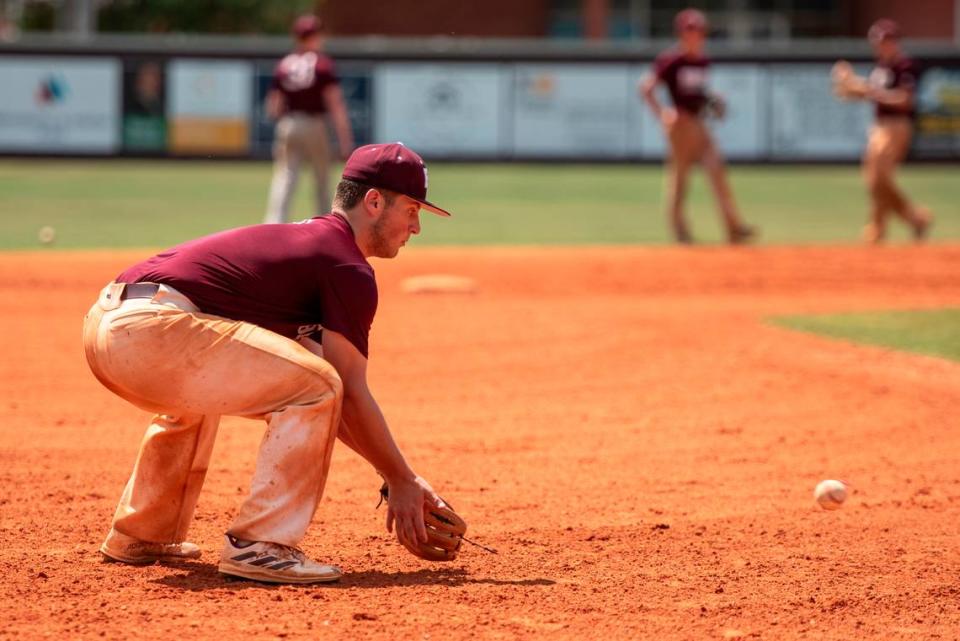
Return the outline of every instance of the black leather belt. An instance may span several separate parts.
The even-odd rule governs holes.
[[[153,298],[159,290],[160,285],[153,283],[145,283],[134,283],[126,284],[120,296],[121,301],[133,298]]]

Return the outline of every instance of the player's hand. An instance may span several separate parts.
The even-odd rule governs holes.
[[[676,110],[672,108],[663,108],[660,114],[661,123],[665,130],[669,131],[677,121],[678,115]]]
[[[386,526],[388,532],[395,532],[402,545],[417,547],[418,542],[426,542],[428,538],[423,516],[425,505],[442,507],[444,503],[425,479],[415,475],[414,479],[388,480],[389,492]]]
[[[725,118],[727,111],[727,107],[726,102],[723,97],[717,94],[710,94],[706,106],[708,116],[718,120],[722,120]]]

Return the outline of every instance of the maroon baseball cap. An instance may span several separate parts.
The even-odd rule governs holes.
[[[674,21],[674,27],[677,34],[690,30],[706,32],[707,28],[707,19],[703,12],[695,9],[685,9],[676,15]]]
[[[901,30],[898,23],[889,19],[880,19],[872,24],[868,32],[868,40],[873,43],[877,43],[889,39],[899,39],[901,36]]]
[[[323,28],[323,24],[320,18],[314,15],[307,14],[298,17],[294,22],[291,28],[292,34],[298,39],[303,39],[321,32]]]
[[[442,216],[451,217],[450,213],[426,200],[428,181],[428,173],[425,163],[417,153],[398,142],[394,143],[365,145],[354,150],[346,162],[341,178],[373,187],[397,192],[419,202],[423,208]]]

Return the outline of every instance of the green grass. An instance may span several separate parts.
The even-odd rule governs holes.
[[[775,323],[793,329],[864,344],[877,345],[960,361],[960,309],[939,309],[919,311],[897,311],[785,317],[774,319]]]
[[[272,169],[268,163],[2,160],[0,164],[0,249],[36,248],[38,229],[49,224],[57,230],[56,248],[98,247],[165,246],[220,229],[260,222]],[[507,244],[662,243],[668,241],[661,203],[663,172],[659,166],[599,165],[475,165],[431,164],[431,198],[452,210],[456,217],[448,221],[424,214],[424,232],[418,244]],[[762,243],[855,243],[864,219],[865,197],[856,166],[827,166],[823,167],[732,167],[735,191],[746,218],[762,227]],[[901,180],[908,191],[939,214],[934,239],[960,239],[960,186],[956,166],[915,166],[904,169]],[[715,242],[721,238],[720,227],[705,181],[699,174],[693,183],[689,203],[691,224],[699,241]],[[300,219],[310,215],[310,184],[302,177],[294,211]],[[895,225],[893,241],[907,238],[902,226]]]

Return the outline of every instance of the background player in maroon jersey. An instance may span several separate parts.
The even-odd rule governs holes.
[[[92,372],[107,388],[137,406],[157,414],[148,429],[101,552],[110,559],[131,564],[200,557],[200,548],[185,540],[210,459],[221,415],[265,418],[267,422],[250,491],[227,534],[218,569],[224,574],[277,583],[331,582],[342,576],[338,567],[316,563],[298,549],[322,496],[334,443],[337,437],[371,464],[389,485],[387,526],[408,549],[427,539],[423,514],[426,506],[443,506],[435,492],[406,462],[367,383],[368,338],[378,303],[377,283],[368,257],[393,258],[412,235],[420,232],[420,208],[450,216],[427,200],[427,170],[420,156],[400,144],[361,146],[347,160],[331,214],[294,224],[257,225],[225,231],[174,247],[125,270],[103,290],[84,321],[84,346]]]
[[[870,243],[881,243],[886,236],[888,214],[892,211],[910,226],[916,240],[924,240],[933,217],[929,211],[912,203],[895,181],[896,168],[908,153],[912,139],[915,110],[915,93],[919,72],[918,65],[903,53],[899,42],[901,34],[899,26],[892,20],[880,19],[871,26],[867,36],[876,54],[876,65],[869,76],[863,97],[875,103],[875,120],[871,128],[863,160],[863,171],[870,198],[869,220],[864,231],[864,240]]]
[[[292,29],[296,42],[295,50],[283,58],[276,67],[272,86],[266,98],[266,112],[272,118],[277,119],[274,147],[274,172],[269,196],[265,222],[286,222],[301,165],[305,162],[311,166],[315,184],[315,214],[326,212],[330,206],[328,175],[330,160],[326,116],[330,115],[338,140],[340,157],[345,160],[353,149],[353,135],[342,93],[332,60],[322,53],[324,39],[321,21],[316,16],[306,15],[296,19]]]
[[[703,54],[707,33],[707,23],[704,14],[697,10],[687,9],[677,15],[674,22],[679,42],[676,47],[659,55],[654,64],[653,72],[640,83],[641,94],[653,113],[662,124],[670,149],[667,188],[667,211],[676,240],[681,243],[694,242],[684,216],[684,202],[690,168],[699,161],[706,171],[726,227],[729,242],[735,244],[750,240],[754,235],[754,230],[742,222],[727,179],[724,159],[718,150],[704,121],[709,114],[719,118],[724,115],[724,103],[719,96],[710,92],[707,85],[707,72],[710,62]],[[673,107],[662,107],[656,96],[656,86],[662,82],[667,88]]]

